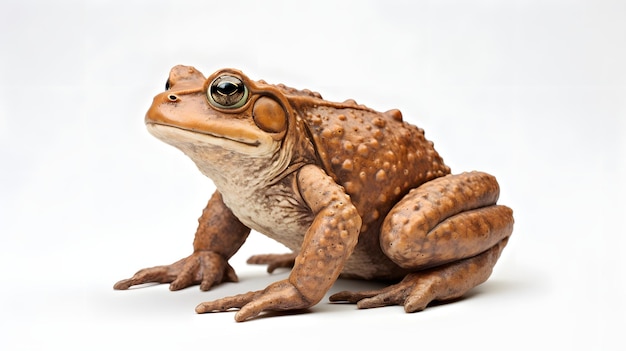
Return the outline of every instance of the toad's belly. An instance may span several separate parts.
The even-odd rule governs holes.
[[[281,191],[257,197],[253,195],[241,196],[231,196],[234,194],[222,194],[225,204],[232,210],[234,215],[246,226],[279,242],[296,253],[300,251],[306,234],[314,220],[314,214],[286,191]],[[360,234],[358,243],[355,249],[347,259],[341,276],[348,278],[365,279],[395,280],[400,278],[406,273],[384,255],[379,245],[379,225],[372,225],[366,231]]]
[[[310,210],[299,203],[297,199],[284,189],[279,189],[283,191],[274,191],[269,194],[266,193],[262,195],[248,194],[245,196],[231,196],[231,194],[223,194],[224,203],[230,208],[233,213],[244,225],[281,243],[295,252],[299,252],[301,246],[308,228],[312,225],[314,217]]]

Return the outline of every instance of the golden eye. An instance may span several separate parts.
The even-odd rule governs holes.
[[[246,103],[248,96],[248,90],[244,83],[239,78],[229,75],[225,75],[216,78],[210,85],[207,92],[207,96],[211,104],[217,107],[222,108],[233,109],[241,107]]]

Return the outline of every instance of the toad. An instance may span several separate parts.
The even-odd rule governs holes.
[[[432,302],[457,299],[489,277],[513,229],[512,209],[496,204],[500,188],[494,177],[480,171],[452,174],[422,130],[404,121],[399,109],[381,113],[350,100],[343,102],[326,101],[318,93],[252,80],[237,69],[221,69],[207,78],[193,67],[177,66],[171,70],[165,91],[156,96],[145,118],[148,131],[157,138],[179,149],[192,159],[202,173],[213,181],[216,189],[199,219],[191,255],[172,264],[143,269],[130,278],[117,282],[113,288],[123,290],[143,283],[168,283],[172,291],[196,285],[205,291],[220,283],[238,281],[237,276],[228,261],[244,243],[252,229],[289,247],[292,253],[256,255],[248,263],[268,265],[268,272],[280,267],[291,268],[289,276],[261,290],[201,303],[196,308],[197,313],[236,310],[235,321],[248,320],[265,311],[296,310],[307,309],[320,301],[339,277],[387,281],[390,285],[382,289],[357,292],[343,291],[330,296],[330,300],[356,303],[358,309],[400,304],[406,312],[421,311]]]

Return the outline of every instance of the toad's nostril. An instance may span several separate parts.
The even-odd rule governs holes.
[[[166,91],[170,89],[171,86],[169,78],[168,78],[167,82],[166,80],[165,89]]]
[[[178,96],[174,94],[169,94],[168,97],[169,100],[173,102],[178,101]]]

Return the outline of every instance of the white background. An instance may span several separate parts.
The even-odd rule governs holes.
[[[261,347],[281,349],[370,348],[529,350],[616,350],[624,347],[625,282],[624,237],[626,154],[626,4],[622,1],[358,1],[349,3],[336,1],[283,2],[277,1],[65,1],[1,0],[0,19],[0,349],[162,349],[177,350]],[[142,120],[153,96],[163,89],[170,67],[179,63],[195,66],[207,75],[222,67],[237,67],[253,78],[319,91],[328,100],[354,99],[378,110],[401,108],[407,121],[421,126],[454,172],[476,169],[496,174],[502,186],[501,202],[514,208],[517,227],[490,280],[456,303],[435,306],[417,314],[405,314],[399,306],[359,311],[352,305],[330,304],[326,299],[305,314],[267,317],[235,324],[232,312],[196,315],[192,309],[200,302],[264,287],[288,273],[266,274],[263,267],[245,266],[245,258],[253,253],[282,252],[286,250],[255,232],[232,261],[242,281],[201,292],[195,287],[170,293],[165,285],[115,292],[111,285],[142,267],[170,263],[189,254],[197,218],[214,187],[182,153],[148,135]],[[340,281],[331,291],[374,288],[376,283]]]

